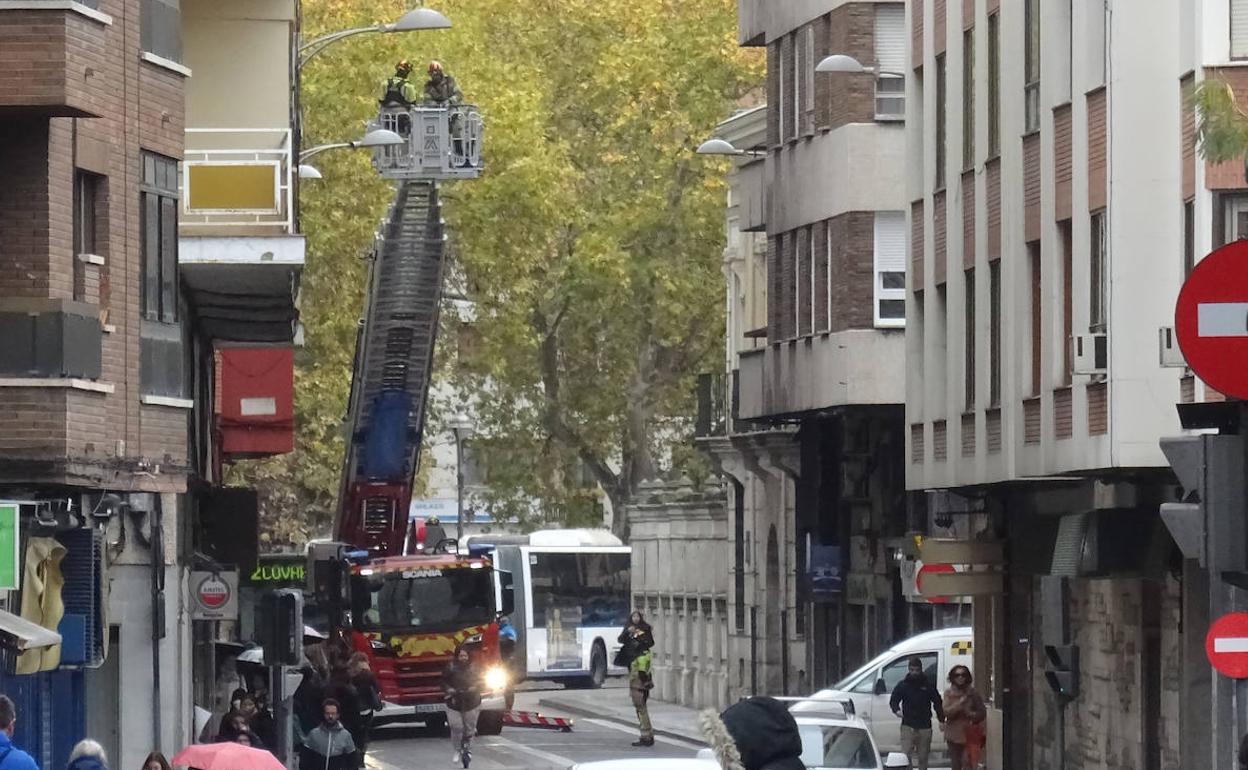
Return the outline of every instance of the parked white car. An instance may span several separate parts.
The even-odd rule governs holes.
[[[946,688],[949,669],[961,664],[973,669],[972,628],[958,627],[923,633],[901,642],[884,652],[830,688],[811,695],[812,700],[852,701],[855,715],[867,725],[880,750],[887,753],[900,751],[900,718],[894,715],[889,704],[893,689],[906,675],[910,659],[917,656],[923,661],[926,674],[941,693]],[[948,766],[948,749],[942,732],[938,727],[933,732],[931,766]],[[817,702],[797,702],[791,709],[795,717],[821,709]]]

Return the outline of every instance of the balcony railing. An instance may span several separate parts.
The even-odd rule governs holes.
[[[482,146],[484,123],[476,105],[381,107],[377,121],[370,124],[369,129],[384,129],[396,132],[407,141],[402,145],[375,147],[373,160],[374,166],[383,177],[394,179],[469,179],[478,177],[483,169]]]
[[[294,234],[294,220],[291,202],[293,169],[291,131],[287,129],[190,128],[186,130],[186,144],[182,166],[180,231],[186,235],[229,234]]]

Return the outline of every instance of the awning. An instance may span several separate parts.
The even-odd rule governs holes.
[[[0,644],[20,652],[57,645],[62,641],[61,635],[7,611],[0,610]]]

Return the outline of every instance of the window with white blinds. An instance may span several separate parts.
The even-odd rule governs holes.
[[[875,112],[877,120],[903,120],[905,111],[904,78],[895,73],[904,73],[906,54],[905,13],[903,3],[885,3],[875,5],[875,53],[878,69],[876,84],[876,105]]]
[[[905,279],[907,238],[905,211],[876,211],[874,223],[874,321],[877,327],[905,327]]]
[[[1248,0],[1230,0],[1230,59],[1248,59]]]

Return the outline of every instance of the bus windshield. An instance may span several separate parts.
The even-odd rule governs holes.
[[[447,568],[424,568],[353,576],[353,613],[356,627],[362,630],[382,630],[394,632],[434,632],[458,629],[491,622],[494,617],[494,593],[491,569]]]

